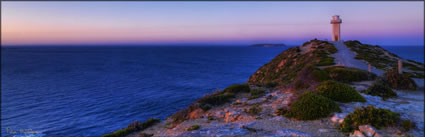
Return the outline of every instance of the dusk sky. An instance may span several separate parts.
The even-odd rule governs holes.
[[[176,45],[180,44],[207,45],[246,45],[258,43],[284,43],[288,45],[299,45],[308,40],[316,38],[331,40],[331,26],[330,21],[332,15],[339,15],[342,19],[341,30],[342,40],[358,40],[364,43],[383,45],[424,45],[424,2],[311,2],[184,2],[118,2],[114,1],[108,2],[93,1],[89,2],[48,2],[1,2],[1,45],[72,45],[111,44],[124,45],[128,44],[139,45]]]

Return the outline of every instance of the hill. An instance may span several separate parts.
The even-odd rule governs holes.
[[[150,121],[144,122],[148,124],[134,123],[116,133],[109,134],[108,136],[211,136],[336,136],[361,135],[366,136],[373,134],[383,136],[407,136],[411,135],[424,136],[423,82],[424,64],[410,60],[404,59],[380,47],[363,44],[357,41],[331,42],[314,39],[299,46],[287,49],[268,62],[251,75],[246,83],[237,84],[204,96],[185,109],[174,114],[158,124],[154,124]],[[395,64],[398,60],[402,60],[404,66],[402,74],[397,73]],[[371,64],[374,68],[369,72],[367,64]]]

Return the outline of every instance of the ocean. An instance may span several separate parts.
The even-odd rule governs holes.
[[[1,54],[1,130],[2,136],[23,136],[27,135],[52,137],[61,136],[99,136],[125,127],[136,120],[143,121],[149,118],[158,118],[162,120],[179,110],[185,108],[195,100],[218,89],[222,89],[232,84],[243,83],[247,81],[250,75],[267,62],[287,48],[288,47],[272,47],[212,46],[172,46],[118,47],[90,47],[3,47]],[[424,63],[424,46],[411,46],[405,47],[394,46],[385,48],[403,57]],[[20,130],[28,132],[22,134]]]

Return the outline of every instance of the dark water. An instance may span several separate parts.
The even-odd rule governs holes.
[[[382,46],[382,47],[395,54],[406,59],[409,59],[424,63],[424,46]]]
[[[1,80],[2,99],[1,106],[2,136],[19,136],[19,130],[30,130],[42,133],[35,136],[99,136],[127,126],[130,123],[136,120],[143,121],[151,117],[163,119],[177,111],[187,106],[196,99],[218,88],[222,89],[232,84],[245,82],[252,73],[286,48],[280,47],[269,48],[253,47],[36,47],[16,48],[11,47],[2,49],[2,63]],[[415,47],[401,49],[393,47],[386,48],[404,57],[423,62],[423,46],[420,51]],[[14,130],[18,133],[13,135],[10,130]]]
[[[222,89],[234,83],[242,83],[247,81],[248,77],[260,67],[286,48],[237,47],[122,47],[118,48],[110,47],[41,47],[37,48],[2,48],[2,119],[2,135],[7,135],[5,128],[9,128],[13,130],[28,129],[41,132],[46,136],[99,136],[127,126],[130,123],[136,120],[143,121],[151,117],[163,119],[177,111],[188,106],[192,102],[205,94],[213,91],[217,88]]]

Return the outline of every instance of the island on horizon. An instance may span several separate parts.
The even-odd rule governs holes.
[[[284,43],[278,44],[273,44],[267,43],[269,44],[254,44],[250,46],[255,47],[285,47],[288,45],[282,44]]]

